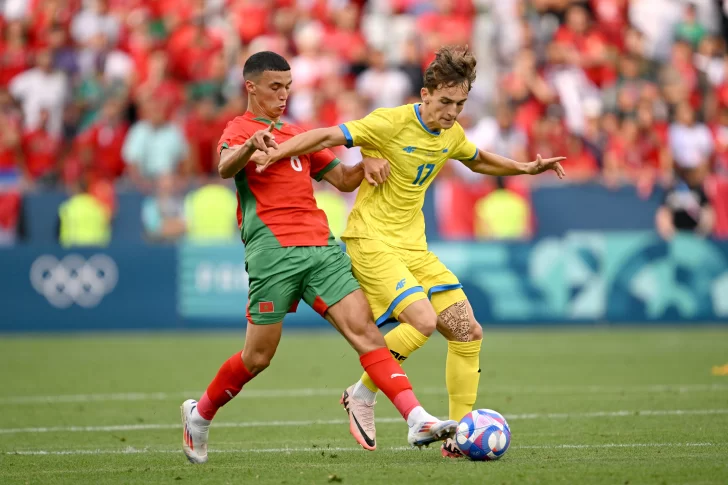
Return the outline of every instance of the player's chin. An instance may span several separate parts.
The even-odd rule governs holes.
[[[453,127],[451,126],[454,126],[456,120],[455,119],[449,120],[442,119],[441,118],[440,123],[442,129],[448,129]]]

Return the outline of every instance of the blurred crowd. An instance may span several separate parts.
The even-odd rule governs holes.
[[[0,0],[0,238],[17,224],[24,193],[52,187],[96,195],[112,218],[114,190],[137,190],[148,196],[143,216],[148,233],[155,238],[177,238],[186,232],[183,192],[216,182],[216,145],[225,123],[245,111],[246,101],[241,68],[249,55],[262,49],[280,52],[291,62],[294,85],[286,117],[307,128],[332,125],[364,116],[374,108],[418,101],[423,70],[442,44],[469,44],[478,58],[478,78],[460,121],[479,148],[521,160],[560,155],[569,157],[566,167],[570,182],[599,181],[611,187],[634,183],[643,197],[649,197],[655,186],[692,191],[702,207],[711,204],[712,194],[724,191],[728,173],[728,1],[712,0],[151,0]],[[522,222],[502,230],[517,237],[529,234],[528,185],[475,177],[461,165],[452,163],[437,182],[448,202],[437,205],[439,211],[464,206],[465,222],[443,216],[441,230],[454,236],[486,236],[496,222],[487,219],[505,199],[486,205],[488,195],[511,195]],[[357,150],[341,150],[343,163],[357,163]],[[331,206],[345,214],[340,199]],[[168,216],[178,222],[164,226]],[[323,199],[331,195],[321,186]]]

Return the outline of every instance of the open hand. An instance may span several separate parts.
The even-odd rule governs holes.
[[[363,157],[362,162],[364,173],[364,177],[372,186],[376,187],[386,181],[390,173],[390,163],[386,160],[377,158]]]
[[[556,157],[545,159],[540,158],[542,157],[538,153],[537,159],[529,164],[530,168],[529,173],[532,175],[540,174],[549,170],[553,170],[561,180],[564,178],[566,174],[562,166],[559,162],[565,160],[567,157]]]

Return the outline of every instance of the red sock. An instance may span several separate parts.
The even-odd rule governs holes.
[[[237,352],[223,364],[203,395],[198,402],[197,409],[199,413],[204,419],[211,420],[215,415],[218,409],[234,398],[241,390],[245,384],[254,377],[247,369],[242,361],[241,352]]]
[[[408,378],[399,364],[392,356],[387,347],[382,347],[360,356],[360,361],[365,370],[374,383],[387,397],[395,406],[406,420],[411,410],[420,405],[413,391]]]

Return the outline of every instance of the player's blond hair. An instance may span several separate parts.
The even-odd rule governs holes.
[[[464,84],[469,92],[476,77],[476,59],[467,46],[444,46],[437,51],[435,59],[428,66],[424,74],[424,86],[431,93],[436,89],[443,87],[449,87]]]

